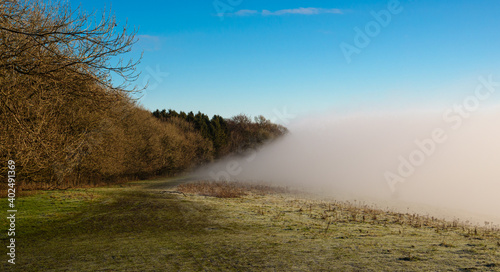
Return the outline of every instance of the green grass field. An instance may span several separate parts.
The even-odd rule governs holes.
[[[0,271],[500,271],[500,234],[498,230],[468,226],[455,222],[447,222],[417,215],[393,213],[352,204],[321,200],[303,194],[250,189],[242,196],[235,198],[222,198],[177,192],[176,185],[183,182],[182,178],[134,182],[112,187],[58,191],[45,191],[38,194],[17,199],[16,244],[16,265],[7,264],[7,256],[2,257]],[[0,234],[6,253],[7,231]],[[4,216],[0,223],[3,230],[7,230],[7,221]],[[7,207],[7,199],[0,199],[0,207]]]

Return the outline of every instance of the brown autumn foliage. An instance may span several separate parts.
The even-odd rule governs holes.
[[[128,95],[137,89],[128,89],[130,83],[138,77],[135,71],[137,61],[115,62],[116,58],[129,51],[135,42],[135,32],[128,33],[126,29],[119,30],[114,17],[105,15],[101,20],[95,20],[94,15],[71,9],[68,4],[58,2],[46,4],[35,1],[20,1],[0,0],[0,159],[0,176],[5,177],[8,159],[16,161],[17,184],[26,189],[47,188],[64,188],[99,184],[158,175],[169,175],[177,173],[199,164],[213,160],[215,152],[212,142],[195,129],[192,123],[180,118],[174,118],[164,121],[154,118],[152,113],[138,106]],[[119,86],[112,85],[111,74],[123,79],[123,84]]]
[[[244,114],[240,114],[229,119],[225,119],[215,114],[211,119],[206,115],[200,112],[196,114],[192,112],[186,113],[182,111],[178,113],[174,110],[157,110],[152,113],[156,118],[164,122],[173,122],[178,124],[179,120],[184,120],[205,138],[211,142],[214,149],[214,158],[218,158],[237,153],[241,153],[249,149],[254,149],[259,146],[282,136],[287,133],[287,129],[281,125],[273,123],[262,116],[255,117],[254,120]]]
[[[270,140],[277,138],[287,133],[287,129],[280,125],[273,123],[262,116],[255,117],[254,122],[247,115],[240,114],[227,120],[227,125],[229,132],[228,149],[228,153],[240,153],[250,149],[254,149]]]

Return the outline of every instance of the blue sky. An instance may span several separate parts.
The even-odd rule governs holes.
[[[441,107],[457,102],[474,91],[478,76],[486,77],[491,74],[500,81],[500,1],[411,1],[407,0],[395,1],[251,1],[247,0],[165,1],[95,0],[81,3],[83,9],[91,11],[110,7],[120,23],[138,27],[138,42],[129,56],[136,57],[144,50],[144,56],[138,70],[143,73],[137,83],[140,87],[148,79],[149,87],[139,102],[150,110],[168,108],[186,111],[201,111],[210,115],[217,114],[227,117],[242,113],[254,116],[261,114],[269,118],[275,117],[277,111],[301,115],[331,110],[347,110],[373,108]],[[341,44],[355,45],[357,27],[370,41],[347,59],[341,48]],[[384,25],[374,18],[373,13],[390,14],[390,20]],[[75,0],[72,5],[81,4]]]

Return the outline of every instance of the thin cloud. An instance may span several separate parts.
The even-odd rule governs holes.
[[[244,9],[246,10],[240,10],[235,13],[234,14],[234,15],[239,16],[246,16],[253,15],[259,13],[258,11],[254,10],[248,10]]]
[[[146,51],[156,51],[160,50],[162,42],[161,43],[161,38],[160,36],[146,35],[137,35],[136,37],[138,40],[138,45],[136,45]]]
[[[280,10],[273,12],[271,12],[267,10],[262,11],[262,15],[279,15],[292,14],[309,15],[326,14],[330,13],[331,14],[341,14],[342,12],[338,9],[333,9],[313,8],[304,8],[300,7],[302,8],[292,9],[286,9]]]
[[[238,16],[263,15],[261,16],[279,16],[288,14],[305,15],[331,14],[342,14],[342,11],[339,9],[335,9],[315,8],[311,7],[307,8],[299,7],[301,8],[289,9],[285,9],[274,11],[264,10],[260,11],[254,10],[240,10],[232,14]]]

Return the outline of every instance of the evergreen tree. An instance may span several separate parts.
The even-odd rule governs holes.
[[[187,116],[186,118],[186,122],[187,120],[188,122],[193,123],[194,121],[194,115],[192,111],[190,111]]]

